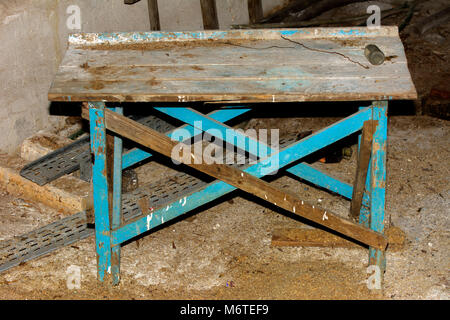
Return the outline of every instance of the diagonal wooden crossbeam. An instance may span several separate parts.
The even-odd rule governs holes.
[[[202,163],[184,163],[187,165],[227,183],[295,214],[301,216],[356,240],[378,249],[385,250],[387,244],[387,240],[383,234],[374,231],[324,210],[308,204],[295,195],[289,192],[281,190],[260,179],[240,170],[226,165],[205,163],[214,163],[213,159],[209,159],[204,158]],[[166,156],[171,157],[173,149],[178,146],[178,142],[174,141],[162,134],[136,122],[109,110],[105,110],[105,118],[106,128],[113,132],[136,142]],[[195,155],[191,153],[190,156],[193,160]]]

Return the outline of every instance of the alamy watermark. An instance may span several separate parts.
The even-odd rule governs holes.
[[[66,25],[69,30],[81,30],[82,21],[81,20],[81,10],[79,6],[77,5],[71,5],[67,7],[66,12],[69,15],[66,21]]]
[[[367,288],[370,290],[381,290],[382,286],[382,275],[380,267],[376,265],[371,265],[366,269],[367,274],[371,274],[370,275],[367,280]]]
[[[372,14],[368,17],[367,22],[367,27],[370,28],[380,28],[381,24],[381,10],[379,6],[377,5],[371,5],[367,7],[367,13],[370,14]]]

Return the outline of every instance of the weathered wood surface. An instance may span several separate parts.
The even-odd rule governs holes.
[[[214,164],[212,159],[196,159],[204,161],[196,161],[194,154],[190,154],[191,163],[183,161],[183,159],[176,159],[191,167],[254,195],[277,206],[295,214],[303,217],[366,244],[381,250],[385,249],[387,245],[387,240],[381,233],[375,232],[361,225],[309,204],[303,201],[296,195],[288,191],[281,190],[266,182],[245,172],[227,165],[219,164]],[[106,128],[118,134],[123,136],[164,155],[171,157],[174,148],[178,148],[178,143],[170,139],[170,138],[134,121],[109,110],[105,110],[105,118]],[[84,106],[83,117],[86,117],[86,108]]]
[[[240,101],[257,102],[370,100],[415,99],[417,95],[409,73],[403,46],[395,27],[383,27],[379,29],[355,28],[332,28],[272,30],[236,30],[222,31],[77,34],[70,36],[69,47],[49,92],[49,100],[56,101],[170,101],[175,102],[198,101]],[[375,44],[386,54],[387,60],[382,66],[372,66],[364,57],[364,47],[371,43]],[[302,43],[297,44],[286,39]]]

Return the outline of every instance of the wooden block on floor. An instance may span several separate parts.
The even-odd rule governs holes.
[[[280,247],[284,246],[299,247],[315,247],[348,248],[358,248],[360,246],[353,242],[325,231],[319,229],[295,228],[278,228],[272,231],[272,237],[271,246]],[[386,233],[389,245],[387,250],[401,250],[405,245],[405,241],[406,237],[404,232],[400,229],[396,227],[390,227]]]
[[[44,156],[53,151],[63,147],[74,142],[68,138],[62,137],[55,134],[49,133],[39,133],[24,140],[21,146],[21,158],[30,162]]]
[[[84,210],[92,206],[92,202],[89,197],[90,191],[90,184],[74,177],[70,176],[64,176],[48,184],[41,186],[31,181],[20,176],[20,170],[26,162],[22,158],[0,154],[0,186],[4,187],[8,193],[25,199],[39,202],[56,209],[65,214],[73,214]]]

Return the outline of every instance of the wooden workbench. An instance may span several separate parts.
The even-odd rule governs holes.
[[[395,27],[376,28],[340,28],[261,30],[80,34],[70,35],[68,49],[49,92],[49,101],[86,101],[83,116],[90,120],[92,152],[95,158],[93,172],[94,202],[99,281],[111,274],[113,283],[119,282],[120,244],[236,189],[241,189],[277,206],[308,219],[369,246],[369,265],[385,270],[385,251],[387,242],[384,236],[386,172],[387,122],[387,104],[390,99],[416,99],[417,95],[409,73],[402,43]],[[233,131],[237,137],[258,147],[254,155],[260,158],[254,165],[239,167],[223,164],[183,163],[217,179],[209,183],[192,183],[188,192],[179,194],[169,203],[160,204],[150,189],[147,196],[142,190],[132,198],[121,194],[121,170],[152,156],[151,151],[171,157],[171,151],[177,144],[171,137],[182,130],[188,130],[189,137],[213,129],[210,133],[236,146],[237,142],[225,136],[225,131],[232,129],[223,123],[251,110],[245,103],[268,102],[337,101],[369,101],[374,101],[370,106],[362,106],[358,112],[307,137],[276,150],[240,132]],[[274,187],[260,178],[273,172],[264,170],[268,163],[277,163],[277,169],[284,168],[290,173],[351,200],[352,215],[357,222],[335,215],[330,210],[316,207],[302,200],[301,196]],[[361,135],[355,185],[346,184],[302,162],[302,158],[354,133]],[[107,108],[104,102],[191,102],[215,102],[218,110],[206,115],[183,105],[155,107],[151,104],[140,104],[142,108],[153,108],[185,123],[183,128],[163,134],[122,116],[122,107]],[[363,53],[367,44],[376,44],[386,55],[384,64],[376,66],[369,63]],[[135,200],[137,214],[125,222],[122,213],[122,197],[129,203]],[[135,149],[122,154],[122,137],[130,139],[147,148]],[[244,149],[251,154],[254,150],[244,144]],[[244,103],[240,106],[224,105],[231,103]],[[188,158],[196,159],[192,152]]]

